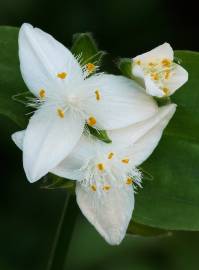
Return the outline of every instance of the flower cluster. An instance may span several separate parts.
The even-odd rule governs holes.
[[[65,47],[48,34],[28,24],[22,24],[19,35],[19,53],[21,73],[26,85],[35,97],[30,104],[36,109],[26,129],[13,134],[12,138],[16,144],[23,152],[23,164],[26,175],[30,182],[35,182],[50,172],[68,179],[76,180],[76,190],[77,202],[82,212],[109,244],[119,244],[124,237],[134,208],[134,192],[136,185],[141,186],[141,174],[137,167],[149,157],[159,142],[163,131],[177,109],[175,104],[170,104],[159,107],[153,96],[161,97],[173,94],[175,90],[187,81],[188,77],[187,72],[180,66],[173,62],[173,49],[166,43],[147,53],[133,58],[132,63],[132,74],[136,80],[128,79],[122,76],[118,76],[96,72],[97,68],[93,63],[88,63],[82,67],[75,56]],[[87,125],[98,130],[106,130],[112,143],[107,144],[90,135],[85,127]]]

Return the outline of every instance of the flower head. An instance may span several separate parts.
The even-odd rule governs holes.
[[[148,52],[133,58],[133,66],[132,71],[133,75],[139,79],[144,82],[145,87],[147,93],[153,96],[159,97],[170,96],[188,80],[188,75],[187,71],[173,61],[174,60],[173,51],[171,47],[168,43],[165,43]]]
[[[46,174],[55,167],[70,153],[77,143],[81,136],[84,129],[85,123],[96,128],[105,130],[121,128],[143,120],[153,115],[157,110],[157,104],[149,97],[147,97],[143,90],[135,83],[125,78],[118,76],[99,74],[89,76],[96,68],[94,63],[88,63],[82,68],[70,51],[48,34],[28,24],[23,24],[20,30],[19,37],[19,51],[20,65],[22,76],[26,84],[35,97],[30,103],[36,110],[29,122],[23,143],[23,163],[26,174],[30,182],[34,182]]]
[[[157,113],[148,119],[141,122],[122,129],[109,131],[109,135],[112,140],[112,144],[106,144],[92,137],[83,135],[77,145],[67,158],[62,161],[59,165],[52,170],[52,173],[70,179],[77,180],[76,188],[77,202],[80,208],[83,213],[105,239],[109,243],[113,245],[120,243],[124,237],[134,208],[134,190],[136,185],[140,185],[141,181],[141,174],[137,168],[141,163],[149,157],[160,140],[162,133],[175,111],[176,105],[172,104],[159,108]],[[14,134],[12,137],[15,143],[23,150],[23,142],[25,135],[25,131],[21,131]]]

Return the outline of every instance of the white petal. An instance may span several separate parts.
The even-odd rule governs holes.
[[[25,134],[25,130],[23,130],[21,131],[15,132],[12,136],[11,135],[12,139],[17,146],[22,150],[23,150],[23,143]]]
[[[87,163],[89,159],[90,159],[94,156],[96,156],[95,149],[95,145],[94,147],[95,142],[91,137],[91,140],[88,136],[82,135],[81,139],[79,141],[76,146],[70,154],[60,163],[52,170],[51,171],[52,173],[57,175],[61,177],[67,178],[69,179],[82,181],[83,180],[85,175],[85,171],[83,169]]]
[[[173,60],[173,54],[174,56],[173,50],[170,45],[171,44],[165,43],[155,48],[150,51],[140,55],[136,56],[133,60],[135,61],[139,60],[142,62],[140,63],[145,63],[145,64],[151,61],[159,59],[163,59],[165,58],[171,60]]]
[[[86,80],[86,85],[80,94],[84,95],[85,101],[83,106],[88,115],[88,117],[91,116],[95,117],[97,122],[95,126],[100,129],[105,129],[107,130],[121,128],[148,118],[154,114],[158,108],[156,103],[153,98],[147,95],[142,87],[141,87],[136,83],[134,81],[121,76],[107,75],[102,75],[98,76],[93,76]],[[100,100],[96,100],[95,92],[97,89],[100,95]]]
[[[19,35],[19,53],[21,72],[24,80],[26,84],[30,90],[34,95],[38,96],[41,89],[45,90],[47,95],[51,95],[60,89],[64,90],[64,86],[69,82],[74,81],[78,81],[83,80],[83,77],[81,68],[77,61],[70,51],[57,41],[50,35],[37,28],[33,28],[30,24],[23,24],[20,30]],[[57,77],[57,74],[63,72],[67,73],[66,79],[61,79]]]
[[[28,178],[30,182],[36,181],[43,176],[56,166],[70,153],[78,141],[83,131],[84,125],[84,121],[77,115],[72,114],[70,111],[66,111],[64,118],[59,117],[55,109],[51,108],[49,110],[42,108],[37,111],[31,119],[25,133],[23,148],[23,162],[25,171]]]
[[[105,239],[109,244],[114,245],[118,245],[122,241],[124,237],[129,223],[132,216],[134,205],[134,195],[132,186],[121,188],[114,187],[100,196],[97,192],[94,192],[90,189],[85,187],[78,183],[77,182],[76,190],[77,202],[82,212],[90,222]]]
[[[187,82],[188,78],[188,72],[182,67],[181,66],[176,64],[176,67],[174,71],[174,74],[172,74],[170,79],[169,80],[168,79],[167,86],[170,91],[170,95],[172,94],[185,83]]]
[[[162,135],[164,129],[167,125],[175,112],[176,108],[176,104],[171,104],[159,108],[159,111],[154,116],[147,120],[137,124],[130,126],[126,128],[114,131],[109,132],[109,135],[113,141],[113,146],[121,149],[128,148],[129,153],[131,153],[132,157],[132,161],[135,166],[139,165],[150,156],[153,151],[157,145]]]
[[[147,75],[144,79],[146,90],[146,91],[149,95],[154,96],[161,98],[161,97],[165,96],[165,94],[155,82],[151,79],[150,75]]]

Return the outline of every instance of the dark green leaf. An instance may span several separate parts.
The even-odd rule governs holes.
[[[199,53],[184,51],[177,51],[176,56],[182,60],[182,66],[189,71],[189,81],[171,97],[172,101],[178,105],[176,113],[165,131],[160,143],[152,155],[142,166],[142,168],[153,175],[154,181],[143,181],[143,190],[140,190],[136,196],[136,205],[134,213],[134,221],[145,225],[160,228],[167,230],[199,230],[199,172],[198,168],[199,162],[199,80],[198,72],[199,68]]]
[[[107,132],[104,130],[98,130],[88,125],[87,126],[87,127],[90,133],[91,134],[96,137],[100,140],[106,143],[110,143],[112,142],[108,136]]]
[[[159,236],[167,236],[171,235],[171,232],[165,231],[167,230],[159,229],[151,227],[141,224],[139,224],[133,221],[131,221],[128,228],[127,233],[132,235],[136,235],[148,237]]]
[[[26,120],[25,113],[27,112],[25,106],[21,104],[13,99],[13,95],[15,95],[27,91],[27,89],[23,81],[21,76],[19,67],[18,50],[18,28],[12,27],[0,27],[0,114],[7,116],[22,128],[26,126]]]
[[[106,52],[100,51],[99,52],[95,41],[90,33],[78,33],[73,36],[73,44],[71,50],[73,53],[75,55],[79,57],[80,57],[80,62],[82,66],[88,63],[92,63],[96,65],[99,65],[101,60],[105,53]]]

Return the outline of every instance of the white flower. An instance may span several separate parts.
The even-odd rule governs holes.
[[[188,74],[186,70],[179,65],[173,62],[174,56],[173,50],[168,43],[165,43],[148,52],[133,58],[133,63],[132,72],[134,76],[138,78],[140,82],[144,82],[145,87],[148,94],[157,97],[170,96],[188,80]]]
[[[139,171],[136,167],[140,165],[153,151],[160,139],[164,129],[175,112],[176,106],[174,103],[160,108],[158,112],[150,118],[139,123],[130,126],[126,128],[120,129],[113,131],[109,131],[109,135],[114,142],[111,144],[106,144],[98,140],[83,135],[80,141],[68,157],[59,164],[52,172],[62,177],[77,180],[76,190],[77,202],[82,212],[109,244],[115,245],[120,243],[124,237],[133,212],[134,204],[134,184],[140,185],[141,175]],[[15,133],[12,137],[15,143],[22,149],[24,136],[25,131]]]
[[[28,24],[23,24],[20,30],[19,37],[19,53],[21,73],[26,84],[30,90],[36,97],[30,105],[35,106],[37,110],[30,120],[26,132],[23,145],[23,163],[26,174],[30,182],[34,182],[43,176],[62,161],[71,151],[81,137],[84,127],[86,121],[90,125],[99,129],[114,129],[121,128],[145,119],[154,114],[157,110],[157,105],[151,98],[147,97],[143,90],[135,83],[125,78],[118,76],[99,74],[87,78],[95,67],[93,63],[89,63],[82,68],[70,51],[48,34]]]

